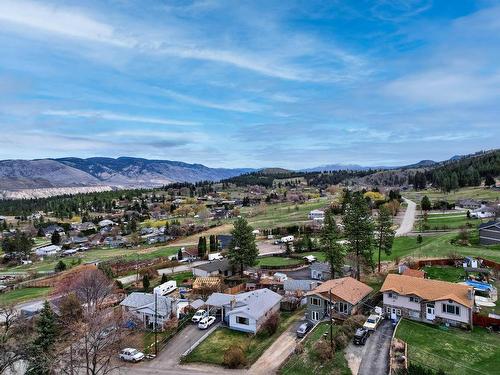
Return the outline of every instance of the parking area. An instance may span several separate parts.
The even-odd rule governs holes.
[[[389,354],[390,344],[394,328],[390,320],[383,320],[375,332],[370,335],[365,345],[361,346],[356,346],[351,342],[346,349],[346,355],[351,371],[354,375],[387,375],[389,366]]]

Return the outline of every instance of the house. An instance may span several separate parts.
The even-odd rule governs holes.
[[[60,226],[52,224],[48,226],[43,229],[43,232],[46,237],[48,237],[52,236],[54,232],[56,232],[63,233],[65,229]]]
[[[463,325],[472,326],[472,311],[474,304],[474,289],[466,285],[448,282],[394,274],[389,274],[386,278],[380,291],[383,293],[383,301],[384,311],[393,319],[397,319],[403,317],[414,320],[433,323],[447,323],[453,325]]]
[[[331,269],[329,264],[325,262],[315,262],[311,264],[310,269],[310,275],[311,279],[316,280],[327,280],[331,279]]]
[[[481,219],[486,218],[490,218],[495,217],[495,209],[492,207],[486,206],[484,205],[479,208],[475,210],[474,210],[470,213],[470,217],[473,218]]]
[[[373,289],[367,285],[351,277],[343,277],[343,278],[328,280],[306,294],[307,298],[307,306],[306,317],[313,321],[320,321],[330,314],[331,309],[333,316],[337,316],[341,318],[357,313],[362,308],[363,304]]]
[[[302,280],[288,279],[283,282],[283,288],[286,294],[287,293],[305,293],[311,291],[316,288],[319,284],[319,282],[318,281],[308,280]]]
[[[207,299],[206,303],[211,313],[221,317],[222,321],[231,329],[245,332],[256,333],[259,331],[265,321],[273,314],[279,312],[282,296],[268,289],[260,289],[252,291],[234,295],[222,293],[214,293]]]
[[[138,320],[145,329],[154,329],[155,321],[155,308],[156,306],[157,322],[157,327],[161,329],[171,316],[177,310],[176,305],[176,301],[172,298],[156,294],[137,292],[133,292],[124,299],[120,304],[123,312],[130,314],[133,320]]]
[[[229,264],[229,259],[225,258],[220,260],[215,260],[192,268],[193,275],[197,277],[223,276],[231,276],[234,274],[234,270],[233,266]]]
[[[48,246],[43,246],[36,249],[35,250],[35,254],[40,257],[57,255],[61,250],[61,247],[56,245],[46,245]]]
[[[479,225],[479,229],[480,245],[487,245],[500,244],[500,221],[490,221]]]
[[[98,224],[100,228],[104,228],[113,226],[115,223],[112,221],[108,219],[100,220]]]
[[[308,217],[311,220],[324,220],[325,212],[322,210],[321,210],[316,209],[309,212]]]
[[[478,201],[473,199],[461,199],[456,202],[456,206],[457,206],[464,209],[473,210],[477,209],[481,207],[481,202]]]

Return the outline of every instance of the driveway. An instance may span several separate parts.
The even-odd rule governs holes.
[[[403,198],[406,203],[407,203],[407,207],[402,221],[399,227],[396,231],[395,236],[397,237],[402,236],[412,231],[414,225],[416,210],[416,203],[406,198]]]
[[[346,349],[346,358],[353,375],[387,375],[389,370],[389,352],[393,331],[394,329],[390,320],[384,320],[380,325],[375,332],[371,334],[364,346],[355,346],[354,344],[350,343]]]
[[[293,324],[284,332],[275,341],[248,370],[249,374],[263,375],[264,374],[275,374],[281,365],[294,350],[297,341],[295,332],[302,321],[300,321]]]
[[[119,368],[115,373],[128,375],[143,374],[167,374],[172,375],[181,373],[186,374],[200,375],[207,374],[218,374],[228,372],[219,367],[211,366],[193,366],[189,365],[183,366],[178,364],[183,353],[187,351],[190,347],[205,335],[208,331],[198,329],[195,324],[189,324],[172,339],[163,350],[159,352],[158,357],[151,361],[146,360],[137,364],[124,364],[124,367]]]

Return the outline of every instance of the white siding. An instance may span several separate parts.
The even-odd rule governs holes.
[[[439,317],[445,319],[461,322],[467,324],[471,322],[471,309],[467,307],[454,302],[451,302],[447,300],[442,301],[436,301],[435,306],[435,313],[436,317]],[[460,315],[451,314],[443,312],[443,307],[442,309],[443,304],[447,304],[457,306],[460,308]]]
[[[236,313],[229,316],[229,325],[231,329],[240,330],[240,331],[256,333],[257,329],[257,324],[256,320],[242,313]],[[248,325],[237,323],[237,319],[238,315],[240,317],[248,318],[249,323]]]
[[[389,297],[389,292],[384,292],[383,295],[383,301],[384,305],[390,305],[409,309],[413,310],[420,311],[421,307],[421,303],[419,302],[410,302],[410,297],[408,296],[401,295],[397,295],[397,298],[393,298]],[[394,297],[395,293],[393,293]]]

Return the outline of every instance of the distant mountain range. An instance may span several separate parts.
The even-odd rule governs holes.
[[[8,160],[0,161],[0,190],[45,189],[50,188],[71,187],[106,186],[117,188],[156,187],[175,182],[195,182],[205,180],[215,181],[254,171],[254,169],[244,168],[229,169],[221,168],[212,168],[199,164],[190,164],[177,161],[161,160],[152,160],[128,157],[110,158],[95,157],[86,159],[72,158],[25,160]]]

